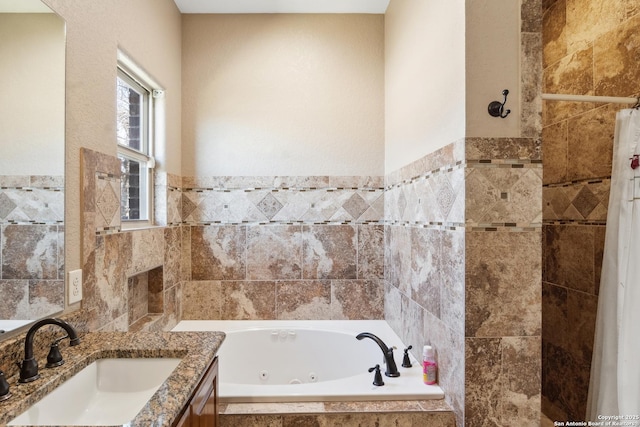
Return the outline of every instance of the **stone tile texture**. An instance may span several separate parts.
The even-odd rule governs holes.
[[[626,105],[545,101],[543,138],[544,158],[543,219],[544,223],[543,258],[543,411],[568,419],[582,419],[584,415],[589,376],[595,307],[597,303],[609,193],[615,114]],[[544,92],[610,96],[634,97],[639,94],[636,83],[640,74],[640,66],[635,59],[638,54],[638,31],[640,21],[638,1],[557,0],[544,2],[543,40]]]

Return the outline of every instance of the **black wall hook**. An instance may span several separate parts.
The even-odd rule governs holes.
[[[492,101],[488,106],[488,111],[491,116],[494,117],[506,118],[511,111],[510,109],[504,110],[504,106],[507,101],[507,97],[510,91],[506,89],[502,91],[502,95],[504,95],[504,100],[502,103],[498,101]]]

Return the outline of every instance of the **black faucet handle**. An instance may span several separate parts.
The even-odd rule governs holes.
[[[50,348],[50,350],[47,356],[47,362],[45,366],[47,368],[52,368],[63,365],[64,361],[59,349],[58,343],[53,343]]]
[[[9,399],[11,396],[10,387],[8,382],[5,377],[4,372],[0,370],[0,402]]]
[[[412,364],[410,360],[409,353],[407,352],[413,348],[412,345],[409,345],[408,347],[404,349],[404,353],[402,365],[400,366],[407,368],[413,367],[412,366]]]
[[[59,338],[53,341],[51,345],[49,353],[47,357],[47,362],[45,366],[47,368],[52,368],[63,365],[64,361],[61,353],[59,349],[59,343],[63,340],[69,338],[69,334]]]
[[[369,374],[375,370],[373,385],[376,386],[383,386],[384,384],[381,373],[379,364],[376,364],[375,366],[368,369]]]

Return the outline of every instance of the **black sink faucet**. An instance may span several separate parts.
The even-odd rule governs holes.
[[[359,341],[365,338],[369,338],[376,342],[380,348],[382,350],[386,366],[385,375],[389,377],[396,377],[400,376],[394,358],[393,353],[394,347],[388,347],[380,338],[373,334],[368,332],[364,332],[357,335],[356,337]]]
[[[27,383],[39,379],[38,368],[38,364],[33,355],[33,341],[35,332],[43,326],[48,325],[57,325],[65,330],[70,340],[70,346],[74,346],[80,344],[80,340],[77,336],[75,329],[69,324],[61,319],[53,318],[46,318],[34,323],[29,330],[25,339],[25,353],[24,360],[19,364],[20,370],[19,383]]]

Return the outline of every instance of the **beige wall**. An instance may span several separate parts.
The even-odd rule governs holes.
[[[64,90],[64,67],[65,59],[64,24],[60,18],[53,14],[0,14],[0,56],[4,64],[0,68],[0,91],[2,98],[0,105],[0,116],[3,123],[0,127],[0,175],[49,175],[62,176],[64,172]]]
[[[466,55],[466,127],[465,136],[470,137],[521,137],[520,104],[520,51],[521,47],[520,32],[521,21],[520,16],[520,1],[506,0],[466,0],[466,41],[465,45]],[[503,101],[502,89],[508,89],[509,93],[505,109],[511,109],[510,116],[504,119],[491,117],[487,111],[487,107],[490,102],[496,100]]]
[[[231,175],[382,175],[384,158],[383,61],[383,15],[260,15],[183,15],[183,176]]]
[[[385,15],[385,171],[389,173],[464,136],[465,129],[465,5],[463,0],[433,2],[406,0],[392,0]]]
[[[512,0],[433,2],[416,2],[409,0],[392,0],[385,15],[385,168],[387,174],[462,137],[521,137],[520,102],[520,35],[520,3]],[[487,106],[491,101],[504,99],[501,94],[504,88],[510,91],[506,108],[511,109],[511,116],[506,119],[493,118],[487,112]]]
[[[81,267],[80,214],[81,191],[80,168],[80,147],[86,147],[107,154],[115,155],[115,91],[117,56],[118,47],[122,48],[150,74],[163,84],[167,93],[167,124],[168,158],[173,158],[172,163],[166,162],[167,172],[180,173],[179,153],[180,129],[180,51],[181,25],[179,12],[172,0],[140,0],[133,2],[122,0],[46,0],[44,1],[66,21],[67,40],[66,63],[66,179],[67,197],[65,202],[66,222],[66,243],[65,258],[67,271]],[[141,18],[134,21],[132,14]]]

